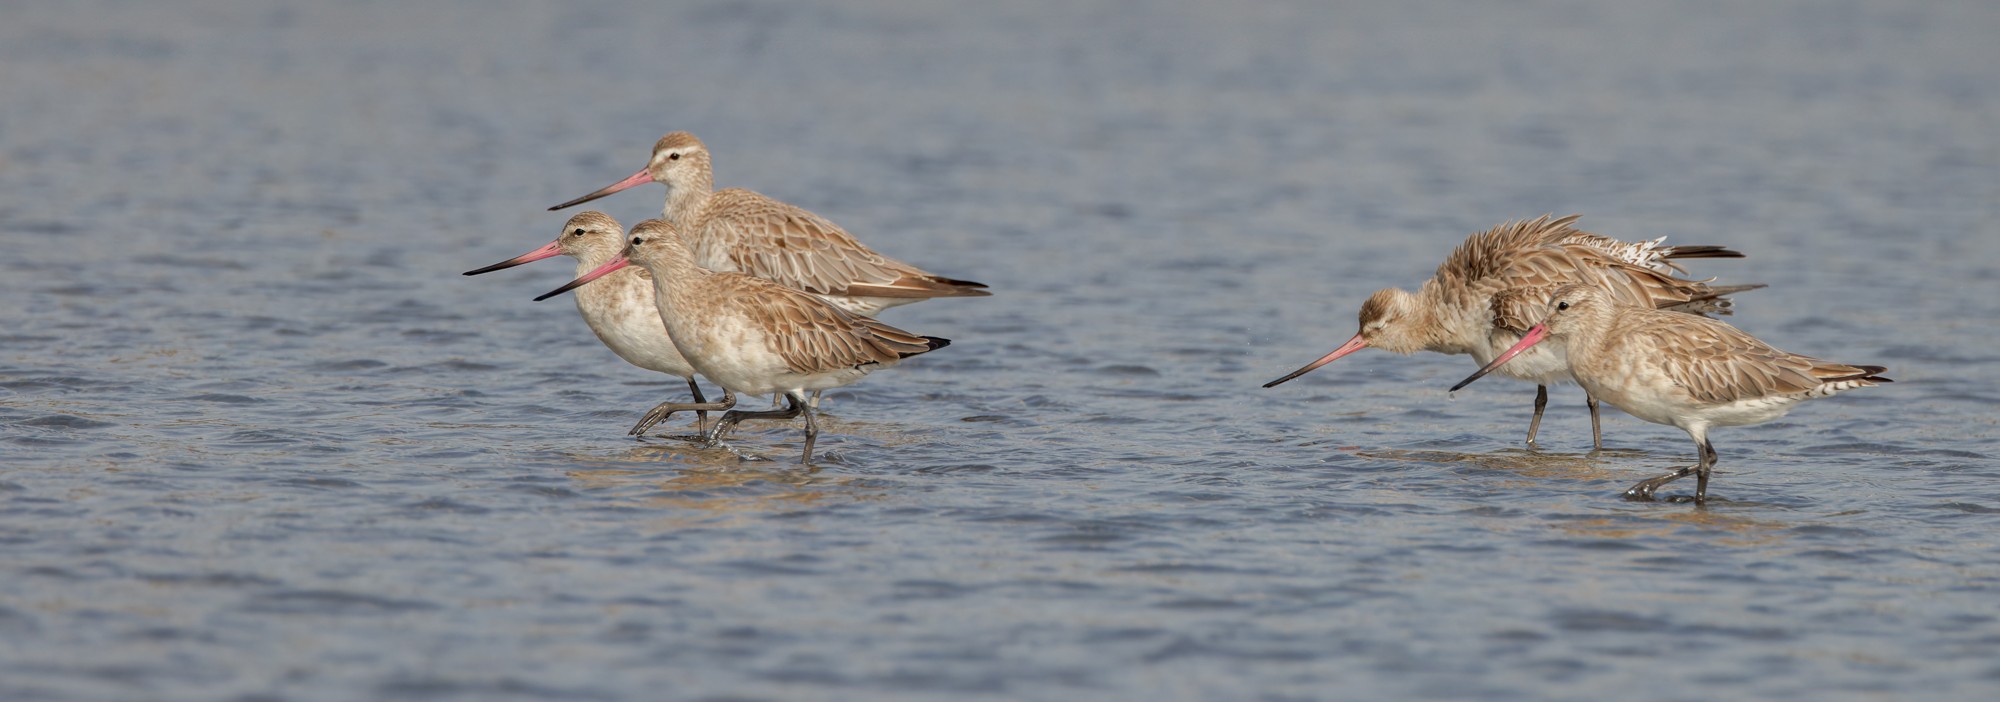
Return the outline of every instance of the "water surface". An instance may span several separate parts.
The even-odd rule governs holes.
[[[30,3],[0,29],[0,426],[0,700],[624,699],[1984,699],[2000,691],[2000,465],[1996,466],[2000,229],[2000,8],[1981,2],[1511,3],[703,3]],[[955,344],[830,395],[817,467],[795,465],[797,426],[747,425],[740,445],[772,462],[623,436],[642,410],[682,392],[679,381],[627,367],[594,341],[566,301],[529,302],[571,275],[556,262],[470,279],[456,275],[548,241],[566,216],[542,209],[633,172],[656,137],[680,128],[708,141],[721,185],[749,187],[816,209],[895,257],[994,286],[995,297],[898,307],[885,320]],[[1538,452],[1519,445],[1533,391],[1498,380],[1446,395],[1468,359],[1364,352],[1272,391],[1257,387],[1347,339],[1360,301],[1378,287],[1417,285],[1466,234],[1512,219],[1573,212],[1600,234],[1732,246],[1750,259],[1699,262],[1698,274],[1772,286],[1742,297],[1736,323],[1785,349],[1890,367],[1897,384],[1812,403],[1775,424],[1716,432],[1723,461],[1709,508],[1620,501],[1620,489],[1693,458],[1682,433],[1609,412],[1606,453],[1591,456],[1580,392],[1557,389]],[[593,203],[629,224],[658,211],[650,187]]]

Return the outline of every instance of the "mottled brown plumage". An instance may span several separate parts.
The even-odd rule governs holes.
[[[1538,312],[1522,312],[1543,308],[1552,289],[1570,283],[1591,283],[1623,302],[1657,308],[1672,307],[1700,299],[1714,299],[1708,280],[1690,280],[1676,275],[1684,272],[1674,260],[1681,257],[1739,258],[1743,255],[1718,246],[1660,247],[1658,241],[1630,243],[1574,229],[1580,214],[1557,218],[1547,215],[1536,219],[1510,222],[1469,238],[1449,255],[1424,290],[1440,301],[1475,307],[1485,300],[1489,307],[1503,302],[1514,306],[1495,315],[1510,321],[1538,316]],[[1519,333],[1527,326],[1502,327]],[[1715,311],[1729,314],[1725,303]]]
[[[1717,320],[1639,309],[1625,309],[1600,328],[1589,331],[1590,338],[1601,338],[1596,349],[1583,360],[1572,359],[1573,370],[1580,362],[1589,365],[1604,354],[1638,354],[1646,357],[1640,362],[1654,366],[1676,392],[1683,392],[1694,402],[1716,404],[1793,396],[1816,397],[1850,388],[1837,386],[1852,382],[1857,387],[1888,381],[1878,376],[1887,370],[1882,366],[1842,364],[1779,350],[1731,325]],[[1586,374],[1601,370],[1593,366]]]
[[[604,277],[593,284],[577,291],[575,306],[595,336],[621,358],[634,365],[684,378],[697,405],[707,402],[694,379],[695,371],[676,349],[666,331],[656,306],[652,275],[642,268],[627,268]],[[466,273],[471,276],[503,269],[558,255],[567,255],[577,260],[576,274],[581,276],[620,256],[625,244],[624,230],[616,220],[600,212],[586,211],[569,218],[553,242],[528,254]],[[686,404],[671,402],[655,407],[630,430],[634,435],[643,433],[661,418],[662,408]],[[706,422],[705,410],[698,417],[698,426]]]
[[[699,373],[732,394],[779,394],[790,402],[788,409],[769,412],[728,411],[709,436],[718,442],[734,424],[746,418],[789,418],[805,414],[808,435],[802,460],[809,461],[817,431],[813,411],[805,404],[804,393],[852,384],[871,371],[949,344],[949,340],[915,335],[865,316],[849,313],[812,294],[743,273],[711,271],[700,266],[671,222],[649,219],[633,227],[624,255],[538,300],[570,290],[633,263],[651,271],[659,315],[676,348]]]
[[[682,232],[697,264],[715,271],[741,272],[813,293],[851,312],[870,316],[890,307],[936,297],[989,296],[983,284],[939,276],[873,251],[835,224],[811,212],[752,191],[734,188],[714,192],[710,156],[703,143],[688,132],[675,132],[660,138],[646,168],[621,182],[553,209],[570,206],[645,182],[660,182],[669,188],[662,215]]]
[[[1515,342],[1539,316],[1552,291],[1565,284],[1582,283],[1598,287],[1616,299],[1634,304],[1697,313],[1729,314],[1728,293],[1762,286],[1713,287],[1706,281],[1680,277],[1677,259],[1741,257],[1738,253],[1719,246],[1661,246],[1659,241],[1628,243],[1575,229],[1576,215],[1510,222],[1472,236],[1453,251],[1416,293],[1387,288],[1374,293],[1360,308],[1360,331],[1343,346],[1265,387],[1283,383],[1351,352],[1372,346],[1403,354],[1424,350],[1449,354],[1468,354],[1483,365]],[[1568,370],[1559,353],[1544,351],[1517,360],[1498,372],[1538,384],[1536,406],[1527,439],[1533,445],[1546,399],[1546,385],[1569,381]],[[1601,447],[1594,402],[1590,401],[1593,417],[1593,445]]]
[[[1542,317],[1521,340],[1452,389],[1457,390],[1489,372],[1503,367],[1546,338],[1565,351],[1571,374],[1592,396],[1647,421],[1680,427],[1697,442],[1700,464],[1640,483],[1627,492],[1628,496],[1649,500],[1664,483],[1691,473],[1699,476],[1695,500],[1705,500],[1707,481],[1716,456],[1706,434],[1710,427],[1756,424],[1776,419],[1800,402],[1856,388],[1890,382],[1882,366],[1842,364],[1783,351],[1721,321],[1622,302],[1596,286],[1572,284],[1553,289]]]
[[[873,251],[836,225],[808,211],[742,188],[717,191],[704,203],[690,205],[687,210],[675,213],[677,222],[685,222],[688,239],[697,261],[713,270],[738,271],[831,298],[846,309],[869,314],[882,308],[933,297],[989,296],[982,284],[940,277]],[[898,302],[885,302],[871,298],[889,298]]]
[[[929,338],[913,334],[868,317],[849,313],[807,293],[748,275],[711,275],[703,294],[711,299],[756,299],[759,304],[734,310],[772,340],[772,348],[795,374],[814,374],[894,361],[932,349]]]

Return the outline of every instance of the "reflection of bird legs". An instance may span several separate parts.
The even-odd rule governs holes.
[[[725,413],[709,434],[709,443],[714,444],[721,444],[723,437],[738,423],[747,419],[790,419],[804,414],[806,427],[806,438],[800,463],[809,463],[818,431],[813,410],[808,405],[799,395],[791,393],[781,393],[789,405],[783,410],[752,411],[732,410]]]
[[[1670,473],[1642,481],[1626,491],[1625,495],[1628,499],[1643,500],[1653,500],[1655,492],[1661,487],[1668,483],[1691,474],[1696,475],[1698,481],[1694,501],[1697,505],[1705,504],[1706,488],[1714,466],[1717,461],[1717,455],[1711,444],[1704,438],[1698,441],[1700,459],[1697,465],[1682,468]]]
[[[654,407],[629,431],[628,435],[639,436],[655,425],[665,420],[678,411],[696,411],[698,415],[697,434],[692,436],[676,436],[667,438],[697,441],[707,441],[700,433],[705,430],[706,412],[710,410],[730,410],[737,403],[734,394],[726,389],[723,398],[716,402],[707,402],[694,381],[690,380],[689,384],[696,402],[692,403],[667,402]]]

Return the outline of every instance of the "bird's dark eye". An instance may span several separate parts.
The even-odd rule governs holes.
[[[681,153],[672,153],[668,155],[669,160],[677,160],[681,158]]]
[[[572,236],[579,237],[583,236],[586,230],[579,228],[572,231]]]
[[[1560,311],[1564,311],[1570,308],[1570,303],[1565,301],[1558,303],[1557,308]]]
[[[641,237],[633,237],[630,243],[633,245],[640,245],[644,243],[645,239]]]

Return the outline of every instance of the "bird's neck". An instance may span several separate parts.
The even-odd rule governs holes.
[[[1424,350],[1448,354],[1468,354],[1483,336],[1491,323],[1490,314],[1481,309],[1479,314],[1464,314],[1461,305],[1453,304],[1445,288],[1432,280],[1425,283],[1415,295],[1416,303],[1407,314],[1418,333]]]
[[[1595,363],[1595,359],[1607,355],[1614,339],[1624,338],[1632,332],[1655,326],[1648,317],[1669,317],[1683,313],[1657,311],[1648,309],[1634,309],[1629,316],[1617,317],[1601,313],[1601,307],[1579,320],[1573,320],[1564,326],[1560,334],[1550,333],[1550,340],[1563,346],[1573,365]],[[1689,314],[1689,319],[1704,319]]]
[[[579,277],[592,271],[610,261],[618,255],[618,251],[608,251],[592,248],[580,252],[574,255],[577,263],[575,274]]]
[[[712,176],[705,170],[692,177],[689,182],[669,184],[667,195],[662,213],[664,219],[678,226],[685,226],[695,221],[706,211],[713,193]]]
[[[656,237],[654,241],[657,248],[642,266],[651,271],[656,292],[664,300],[675,300],[690,294],[693,288],[713,273],[696,265],[691,252],[681,242],[668,240],[664,237]]]

